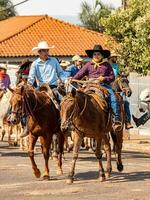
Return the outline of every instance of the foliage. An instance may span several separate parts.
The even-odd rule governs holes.
[[[103,28],[99,21],[100,18],[101,20],[101,17],[108,17],[110,15],[112,8],[107,6],[104,4],[99,0],[95,0],[95,4],[93,6],[89,5],[86,1],[83,1],[81,4],[81,11],[79,15],[81,21],[83,26],[89,29],[100,32],[103,32]]]
[[[16,12],[13,6],[13,2],[12,4],[11,0],[0,0],[0,20],[3,20],[16,15]]]
[[[122,67],[126,67],[129,71],[135,71],[139,73],[147,74],[150,73],[150,55],[149,57],[150,51],[150,0],[143,0],[145,1],[137,0],[128,0],[127,3],[127,7],[125,10],[121,9],[119,9],[114,12],[107,18],[100,19],[101,24],[105,27],[105,32],[109,35],[113,36],[119,43],[118,49],[117,50],[118,52],[121,56],[119,60],[120,60],[120,64]]]

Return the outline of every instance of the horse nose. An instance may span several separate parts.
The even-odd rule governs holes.
[[[69,128],[67,124],[68,123],[62,123],[61,126],[61,131],[63,132],[67,132]]]
[[[17,120],[13,114],[10,114],[7,119],[8,122],[14,124],[18,123],[17,122]]]
[[[127,97],[130,97],[132,93],[129,89],[127,92]]]

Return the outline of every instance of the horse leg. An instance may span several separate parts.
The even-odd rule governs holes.
[[[102,140],[103,139],[99,138],[97,140],[97,145],[95,153],[97,160],[98,158],[99,164],[99,178],[101,182],[105,181],[106,179],[104,170],[102,162],[102,158],[101,145]]]
[[[6,132],[3,128],[2,133],[1,141],[3,141],[3,140]]]
[[[121,156],[122,151],[123,137],[123,130],[121,131],[116,135],[117,139],[116,151],[117,155],[117,167],[118,171],[121,171],[119,172],[123,171],[122,157]]]
[[[10,124],[8,127],[8,142],[9,146],[13,145],[12,141],[11,140],[12,130],[12,126]]]
[[[58,158],[57,147],[57,141],[58,143],[57,139],[57,135],[55,134],[54,134],[52,139],[53,141],[53,152],[52,157],[56,159]]]
[[[57,162],[58,160],[57,164],[58,168],[57,171],[57,175],[62,175],[63,174],[62,165],[62,158],[64,147],[64,141],[65,139],[63,134],[61,132],[58,136],[58,157]]]
[[[75,167],[76,161],[78,157],[78,152],[79,152],[83,137],[82,139],[81,135],[80,137],[78,133],[75,133],[74,138],[74,143],[73,152],[73,156],[72,160],[71,169],[68,176],[67,180],[67,184],[69,184],[73,183],[74,175],[75,171]]]
[[[107,162],[106,173],[106,177],[109,178],[111,174],[112,170],[111,161],[111,149],[109,137],[105,134],[104,135],[103,139],[104,141],[104,149],[106,153]]]
[[[123,171],[123,167],[121,155],[122,150],[123,136],[123,130],[122,130],[116,134],[112,131],[111,134],[113,141],[114,145],[114,149],[117,155],[117,163],[116,161],[118,171],[121,171],[119,172]]]
[[[42,146],[42,152],[44,157],[45,163],[45,171],[43,175],[43,179],[45,180],[49,180],[49,168],[48,164],[49,158],[49,153],[50,147],[52,140],[52,138],[44,137],[40,137],[40,141]]]
[[[41,175],[41,173],[39,169],[38,169],[34,159],[34,149],[36,142],[38,138],[39,137],[32,136],[34,135],[29,134],[29,153],[28,151],[31,162],[33,171],[36,177],[39,178]]]
[[[17,125],[13,128],[15,128],[15,135],[14,142],[14,146],[17,146],[18,144],[18,130],[19,132]]]

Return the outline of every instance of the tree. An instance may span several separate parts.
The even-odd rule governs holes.
[[[0,20],[3,20],[16,15],[16,12],[13,6],[13,3],[9,0],[0,0]]]
[[[117,50],[120,55],[121,55],[120,60],[120,64],[122,67],[126,67],[129,71],[135,71],[139,73],[148,74],[150,73],[150,55],[149,57],[150,49],[150,1],[148,0],[143,1],[139,0],[128,0],[127,3],[128,5],[125,10],[123,9],[119,9],[117,10],[107,18],[100,19],[101,24],[105,27],[105,33],[114,37],[119,44]]]
[[[100,18],[106,16],[104,17],[108,17],[110,15],[111,11],[113,8],[107,6],[103,4],[100,0],[96,0],[94,6],[89,5],[86,1],[83,1],[81,4],[81,11],[79,15],[81,21],[83,26],[89,29],[100,32],[103,32],[103,28],[99,21]]]

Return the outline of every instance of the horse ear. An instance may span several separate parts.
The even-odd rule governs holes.
[[[76,89],[73,88],[71,92],[72,96],[75,97],[76,93]]]
[[[24,90],[24,86],[21,86],[21,94],[23,94]]]

